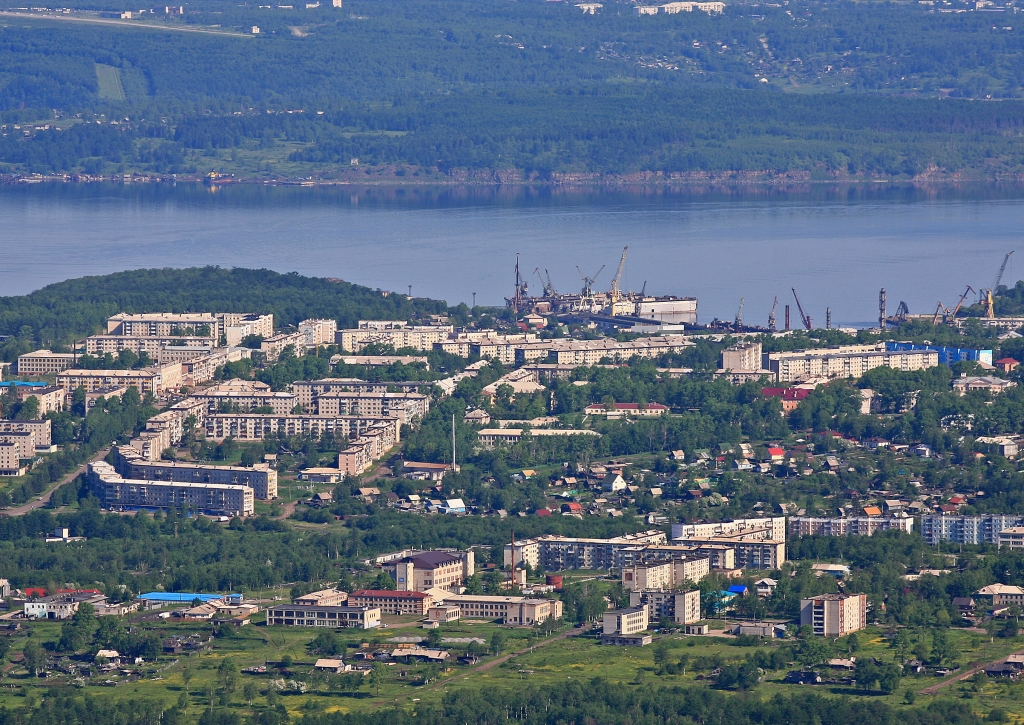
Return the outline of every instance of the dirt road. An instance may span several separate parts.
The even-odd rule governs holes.
[[[933,695],[942,689],[948,686],[965,680],[982,671],[987,667],[991,665],[1001,664],[1005,662],[1008,657],[1004,657],[988,663],[976,664],[948,679],[934,685],[925,688],[919,691],[920,694]],[[1019,655],[1024,654],[1024,650],[1019,650],[1011,654]]]
[[[103,458],[108,454],[110,449],[108,448],[99,452],[91,459],[63,477],[57,484],[53,485],[47,492],[27,503],[17,507],[0,511],[0,516],[17,516],[24,515],[39,508],[45,507],[49,503],[54,492],[61,486],[73,480],[79,475],[85,472],[86,467],[89,462],[94,462]]]

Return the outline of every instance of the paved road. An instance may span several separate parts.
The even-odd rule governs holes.
[[[459,680],[491,670],[516,656],[528,653],[538,648],[566,638],[580,634],[586,630],[589,625],[582,625],[566,631],[556,636],[519,650],[487,661],[472,667],[450,678],[437,680],[433,683],[416,689],[417,693],[424,692],[442,686],[446,686]],[[387,701],[382,701],[375,704],[377,708],[387,703],[391,704],[407,700],[408,696],[404,696]]]
[[[928,695],[934,695],[940,690],[950,685],[965,680],[982,671],[989,666],[1004,663],[1008,657],[1004,657],[989,663],[976,664],[948,679],[923,689],[918,693]],[[1010,654],[1024,654],[1024,650],[1019,650]]]
[[[54,492],[61,486],[73,480],[79,475],[85,472],[86,467],[89,462],[94,462],[103,458],[108,454],[110,449],[108,448],[99,452],[91,459],[70,473],[64,476],[57,484],[52,486],[49,490],[40,497],[20,506],[0,511],[0,515],[13,516],[17,516],[24,515],[32,511],[47,506]]]
[[[211,28],[181,27],[176,26],[160,25],[94,17],[76,17],[68,15],[47,15],[32,13],[5,11],[0,11],[0,16],[22,19],[37,19],[96,24],[109,25],[122,27],[173,32],[200,33],[225,36],[250,38],[255,36],[242,33]]]

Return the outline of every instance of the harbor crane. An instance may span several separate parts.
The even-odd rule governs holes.
[[[620,294],[620,286],[628,251],[628,245],[623,250],[619,265],[615,274],[612,280],[609,293],[612,305],[617,302]]]
[[[932,323],[933,326],[937,325],[939,321],[940,317],[945,320],[949,313],[948,308],[945,308],[940,300],[933,316]]]
[[[740,331],[743,326],[743,320],[742,315],[745,301],[745,297],[741,297],[740,305],[736,314],[734,322],[734,331]]]
[[[769,331],[774,332],[776,331],[776,313],[778,302],[777,296],[775,296],[772,308],[768,318],[768,325]]]
[[[994,283],[991,288],[979,290],[980,299],[985,309],[984,317],[990,319],[995,317],[994,306],[994,295],[1000,284],[1010,257],[1014,253],[1012,250],[1005,255]]]
[[[976,291],[969,285],[968,285],[952,312],[945,310],[947,322],[952,324],[955,320],[956,316],[960,310],[968,294]]]
[[[550,275],[547,269],[544,270],[545,275],[542,276],[539,267],[534,270],[534,272],[540,280],[543,288],[543,293],[545,297],[554,297],[557,293],[551,281]]]
[[[802,306],[795,290],[795,288],[791,288],[796,302],[801,320],[806,330],[812,330],[813,328],[811,318],[804,313]]]
[[[603,264],[602,267],[591,277],[586,276],[578,266],[576,267],[584,284],[582,291],[582,295],[588,298],[593,295],[592,286],[605,267]]]

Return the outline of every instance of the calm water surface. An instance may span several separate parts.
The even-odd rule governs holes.
[[[878,288],[887,288],[890,313],[904,299],[913,312],[932,312],[939,300],[952,306],[966,285],[990,286],[1005,252],[1017,248],[1024,228],[1024,188],[987,185],[925,188],[895,186],[603,191],[500,189],[226,187],[213,192],[198,185],[59,185],[0,186],[0,294],[22,294],[62,279],[143,267],[211,265],[253,267],[340,278],[371,286],[461,302],[499,305],[511,289],[516,252],[536,291],[541,289],[533,268],[548,269],[558,290],[579,289],[578,265],[589,276],[606,264],[595,286],[607,287],[624,245],[630,248],[622,288],[699,297],[701,321],[734,316],[741,297],[746,299],[744,319],[764,325],[775,294],[780,298],[779,320],[795,286],[808,313],[821,324],[830,305],[835,323],[868,323],[877,317]],[[1003,283],[1015,281],[1024,268],[1012,260]]]

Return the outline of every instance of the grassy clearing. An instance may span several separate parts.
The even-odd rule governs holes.
[[[124,101],[126,97],[122,83],[120,69],[114,66],[96,63],[95,68],[98,84],[98,94],[101,99]]]

